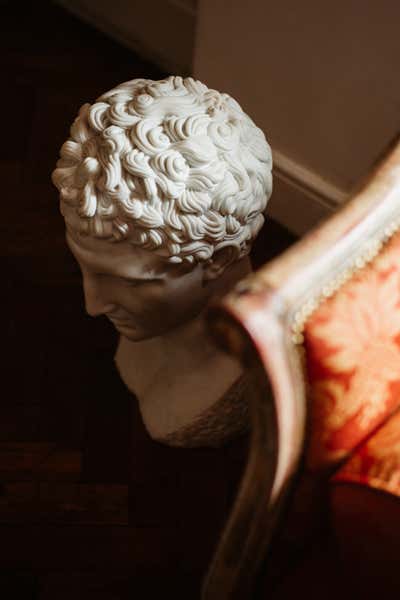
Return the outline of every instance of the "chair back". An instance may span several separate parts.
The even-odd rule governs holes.
[[[248,463],[236,501],[205,581],[203,596],[206,600],[249,597],[256,570],[273,536],[288,494],[300,472],[319,481],[326,481],[354,450],[400,406],[400,142],[390,150],[386,157],[348,204],[284,253],[241,282],[209,315],[210,328],[217,342],[229,352],[239,357],[253,375],[254,391],[249,399],[252,418],[252,435]]]

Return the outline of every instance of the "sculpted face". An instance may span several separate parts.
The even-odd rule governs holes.
[[[160,256],[151,251],[136,247],[127,241],[113,243],[82,235],[67,226],[66,240],[82,271],[86,310],[91,316],[105,315],[114,325],[120,334],[134,342],[160,335],[174,328],[197,315],[209,300],[209,291],[204,279],[204,271],[202,265],[196,265],[189,271],[182,271],[181,265],[172,265]]]

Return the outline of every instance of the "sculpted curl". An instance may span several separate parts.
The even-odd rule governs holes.
[[[138,79],[123,83],[100,97],[95,104],[83,104],[70,130],[70,137],[61,147],[59,160],[51,178],[60,192],[61,210],[68,223],[82,233],[115,242],[124,239],[164,256],[172,263],[185,262],[192,263],[210,260],[214,252],[228,243],[234,248],[238,259],[247,254],[264,220],[263,214],[272,190],[271,151],[263,133],[230,96],[210,89],[195,79],[173,76],[161,81]]]

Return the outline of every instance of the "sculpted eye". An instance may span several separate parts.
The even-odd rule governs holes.
[[[161,281],[157,279],[132,279],[128,278],[120,277],[120,280],[130,287],[136,287],[143,286],[156,285],[161,283]]]

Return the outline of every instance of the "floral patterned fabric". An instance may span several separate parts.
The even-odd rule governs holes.
[[[400,411],[397,411],[377,432],[355,451],[351,457],[332,479],[336,482],[350,481],[381,489],[400,496]]]
[[[305,334],[306,365],[309,384],[310,408],[310,441],[308,449],[308,467],[313,468],[333,466],[343,460],[400,405],[400,235],[397,234],[370,265],[360,270],[329,299],[322,303],[306,323]]]

